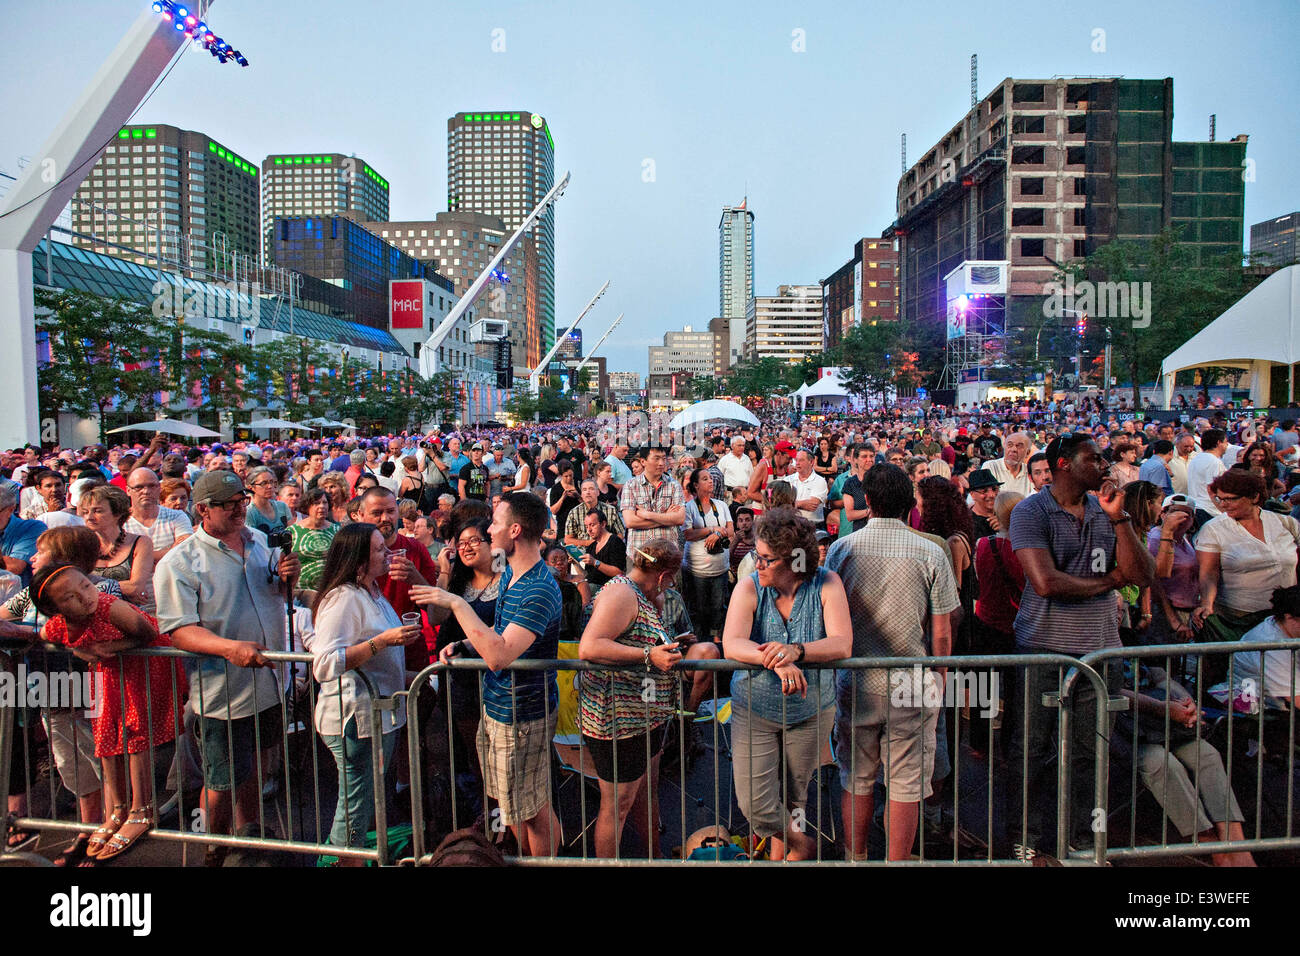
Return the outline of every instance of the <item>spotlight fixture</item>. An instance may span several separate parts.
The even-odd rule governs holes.
[[[243,68],[249,65],[247,59],[209,28],[209,26],[187,7],[179,4],[172,0],[153,0],[151,6],[154,12],[159,14],[164,22],[171,22],[177,31],[192,39],[196,47],[205,49],[221,63],[233,60]]]

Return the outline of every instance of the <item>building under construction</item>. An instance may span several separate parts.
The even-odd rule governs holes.
[[[1005,79],[982,99],[901,177],[897,191],[897,219],[889,231],[899,245],[901,317],[923,337],[941,337],[952,307],[948,277],[967,263],[1006,262],[1005,316],[989,320],[1010,330],[1037,325],[1047,288],[1063,265],[1115,240],[1148,240],[1170,225],[1183,227],[1182,241],[1193,246],[1198,264],[1242,251],[1246,135],[1223,142],[1173,142],[1173,81],[1103,78]]]

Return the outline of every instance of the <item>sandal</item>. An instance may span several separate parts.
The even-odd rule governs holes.
[[[94,866],[93,860],[89,861],[87,855],[90,839],[90,834],[83,832],[78,834],[74,841],[53,860],[54,867],[76,868],[85,865]]]
[[[39,838],[39,832],[19,827],[11,824],[7,827],[6,852],[13,852],[21,849]]]
[[[153,827],[153,817],[154,809],[151,804],[131,811],[123,826],[133,825],[142,826],[146,828],[130,837],[123,836],[120,830],[114,834],[107,845],[96,858],[96,862],[103,862],[120,856],[138,843]]]
[[[96,859],[106,846],[111,838],[125,822],[126,818],[122,815],[122,811],[129,809],[129,804],[115,804],[107,822],[99,827],[90,835],[86,852],[86,858]]]

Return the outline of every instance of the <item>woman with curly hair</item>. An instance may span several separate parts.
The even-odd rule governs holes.
[[[1285,485],[1280,479],[1276,456],[1271,443],[1264,441],[1255,441],[1247,447],[1233,468],[1250,472],[1263,480],[1265,485],[1267,496],[1273,498],[1281,498],[1285,493]]]
[[[921,478],[916,487],[921,511],[919,531],[945,539],[949,547],[951,565],[958,584],[962,610],[962,621],[954,628],[953,643],[954,654],[968,652],[970,645],[969,635],[972,624],[974,603],[978,591],[973,570],[973,523],[970,510],[966,506],[961,493],[951,481],[937,476]]]
[[[851,654],[852,630],[846,593],[838,575],[818,565],[816,532],[813,524],[789,507],[768,510],[757,522],[755,548],[757,571],[739,580],[731,599],[722,641],[726,658],[762,668],[736,671],[731,680],[733,761],[739,806],[757,837],[771,838],[771,859],[811,859],[817,846],[801,827],[793,825],[794,813],[805,805],[808,788],[825,736],[834,721],[835,677],[831,669],[803,670],[806,663],[837,661]]]

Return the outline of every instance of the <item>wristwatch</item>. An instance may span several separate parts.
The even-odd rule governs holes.
[[[1132,521],[1132,516],[1126,512],[1121,512],[1121,516],[1117,519],[1110,520],[1113,527]]]
[[[643,658],[646,669],[649,670],[650,666],[650,658],[651,646],[646,644],[643,648]]]

